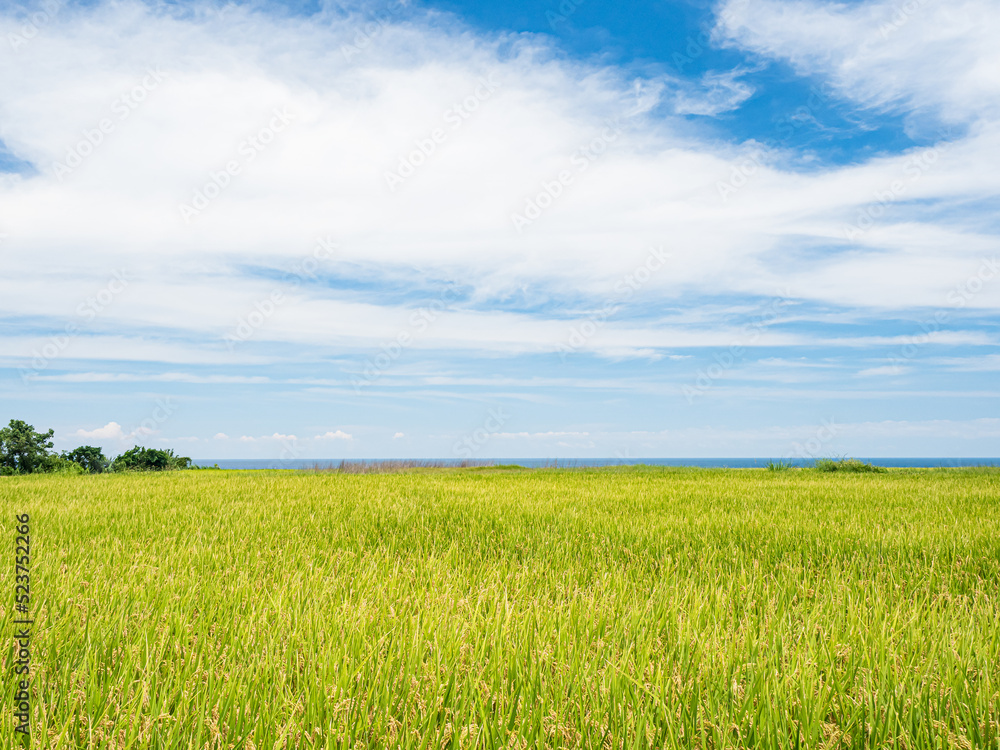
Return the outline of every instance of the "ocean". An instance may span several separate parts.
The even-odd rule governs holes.
[[[508,465],[515,464],[528,468],[553,467],[578,468],[623,465],[681,466],[711,468],[763,468],[771,461],[783,460],[776,457],[760,457],[754,458],[737,457],[733,458],[565,458],[551,459],[529,458],[493,458],[475,459],[475,464],[487,463]],[[220,469],[237,470],[255,470],[274,469],[297,470],[319,468],[337,468],[341,459],[318,459],[196,459],[192,461],[196,466],[210,467],[217,464]],[[917,467],[921,468],[977,466],[1000,466],[1000,458],[892,457],[857,457],[864,461],[886,467]],[[352,459],[342,459],[350,462],[386,462],[413,461],[421,463],[438,463],[450,466],[459,466],[463,459],[443,459],[425,458],[403,459]],[[807,467],[814,463],[814,459],[784,459],[785,463]]]

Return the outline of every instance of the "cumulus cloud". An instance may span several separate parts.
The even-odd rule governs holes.
[[[90,440],[124,440],[131,436],[127,435],[119,423],[112,421],[102,427],[91,430],[78,429],[74,434],[77,437]]]
[[[334,431],[329,431],[321,435],[316,435],[315,440],[351,440],[353,439],[352,435],[339,430]]]
[[[262,441],[283,442],[295,442],[298,438],[294,435],[287,435],[276,432],[271,435],[267,435],[256,437],[244,435],[238,439],[242,442],[246,442],[250,443]]]

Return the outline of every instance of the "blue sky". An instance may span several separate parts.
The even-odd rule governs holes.
[[[135,444],[172,448],[198,458],[884,456],[1000,456],[1000,281],[995,154],[1000,146],[1000,9],[985,0],[829,3],[820,1],[439,3],[56,3],[0,5],[0,362],[0,420],[19,418],[56,431],[57,448],[97,443],[113,454]]]

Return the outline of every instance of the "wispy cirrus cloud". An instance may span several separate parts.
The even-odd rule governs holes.
[[[509,432],[525,440],[599,432],[573,425],[580,400],[601,424],[717,420],[712,404],[735,389],[770,403],[767,380],[799,388],[801,402],[832,401],[844,373],[905,377],[911,393],[956,393],[942,373],[969,377],[967,392],[989,391],[974,375],[992,372],[1000,283],[994,279],[1000,240],[994,214],[1000,179],[991,156],[1000,148],[995,3],[916,4],[901,17],[895,4],[732,0],[717,7],[713,40],[741,57],[738,65],[681,78],[569,56],[542,34],[479,33],[453,16],[401,6],[382,20],[371,42],[345,56],[371,18],[367,4],[338,5],[307,16],[262,6],[181,8],[137,2],[66,5],[26,44],[0,51],[9,74],[0,79],[4,161],[0,173],[4,274],[0,281],[0,360],[10,375],[3,394],[26,394],[41,413],[84,392],[99,400],[129,398],[137,415],[156,392],[169,392],[197,406],[176,419],[176,434],[236,434],[215,444],[261,448],[312,435],[343,447],[430,433],[430,423],[461,417],[423,409],[425,397],[463,404],[461,419],[492,398],[547,404]],[[902,119],[900,144],[837,161],[756,128],[745,108],[770,91],[766,70],[784,62],[865,127],[870,113]],[[610,298],[621,305],[566,361],[549,360],[572,326],[600,315]],[[682,387],[713,367],[722,368],[710,399],[688,413],[675,410]],[[552,203],[520,234],[509,219],[543,191]],[[415,153],[422,164],[400,191],[387,188],[384,174]],[[381,356],[387,363],[369,397],[352,392],[348,384]],[[637,274],[651,246],[664,246],[671,260],[642,282]],[[888,363],[942,312],[947,314],[902,365]],[[334,431],[310,416],[326,398],[338,408]],[[810,128],[817,111],[792,100],[778,103]],[[110,298],[105,288],[113,270],[128,268],[128,286]],[[21,27],[18,12],[0,10],[0,39]],[[740,120],[747,137],[725,138],[718,122]],[[335,236],[338,251],[317,260],[316,241]],[[224,341],[241,324],[253,332],[233,348]],[[225,405],[229,397],[254,401],[253,415]],[[422,411],[413,425],[398,421],[399,407]],[[416,376],[407,366],[428,361],[436,366]],[[497,82],[489,97],[476,95],[484,80]]]

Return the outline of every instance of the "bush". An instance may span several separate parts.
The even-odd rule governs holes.
[[[43,459],[40,465],[36,470],[39,473],[48,473],[68,475],[79,475],[87,473],[87,470],[79,464],[67,458],[53,454],[48,456]]]
[[[111,464],[110,470],[114,472],[133,471],[163,471],[185,469],[190,468],[191,458],[175,455],[172,449],[164,450],[145,448],[137,446],[117,457]]]
[[[33,426],[20,420],[11,420],[7,427],[0,429],[0,476],[10,476],[37,473],[55,473],[68,474],[101,473],[105,471],[154,471],[175,470],[192,468],[190,458],[177,455],[171,450],[148,449],[136,446],[110,462],[100,447],[80,446],[72,451],[59,454],[52,451],[54,431],[50,429],[45,433],[38,433]]]
[[[793,468],[793,464],[789,462],[780,461],[776,462],[770,460],[766,466],[767,471],[785,471],[789,470]]]
[[[92,446],[80,446],[72,451],[62,453],[63,458],[74,462],[82,467],[86,472],[93,473],[102,473],[108,469],[109,461],[107,457],[105,457],[101,448]]]
[[[884,467],[874,465],[868,462],[863,462],[858,459],[852,458],[843,458],[838,460],[830,459],[818,459],[815,464],[815,468],[822,472],[874,473],[884,473],[888,470]]]

